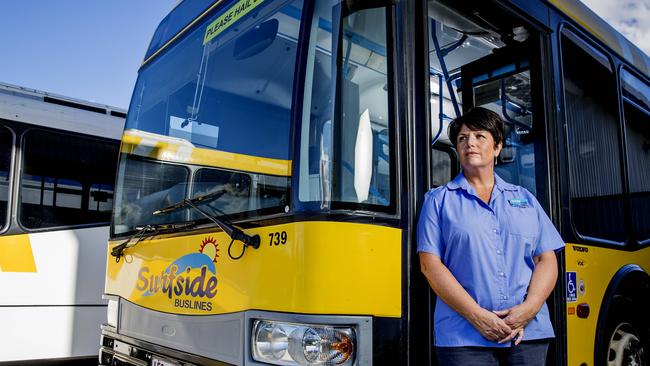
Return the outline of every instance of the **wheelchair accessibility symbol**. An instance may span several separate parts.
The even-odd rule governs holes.
[[[576,272],[566,272],[566,296],[567,302],[576,302],[577,300],[577,287],[576,289],[577,284],[576,280],[577,280]]]

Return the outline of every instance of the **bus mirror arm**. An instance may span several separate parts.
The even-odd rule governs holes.
[[[239,229],[235,228],[235,230],[232,235],[231,238],[242,242],[247,246],[249,246],[257,250],[260,246],[261,241],[260,236],[256,234],[251,236],[248,235],[243,232]]]

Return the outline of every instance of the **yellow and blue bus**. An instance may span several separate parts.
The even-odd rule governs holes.
[[[506,145],[495,169],[506,181],[523,186],[536,196],[568,244],[558,256],[562,277],[548,302],[556,334],[548,364],[574,366],[648,364],[650,267],[650,59],[578,1],[320,0],[197,0],[180,2],[158,26],[144,57],[128,113],[118,166],[105,289],[109,304],[107,323],[102,328],[101,365],[434,365],[432,316],[434,300],[415,254],[415,227],[425,191],[451,180],[460,167],[446,132],[450,119],[477,105],[496,111],[507,121]]]
[[[27,364],[50,361],[81,362],[96,358],[96,344],[101,340],[97,330],[106,320],[107,302],[103,300],[101,288],[105,277],[105,261],[103,255],[106,251],[114,190],[115,172],[126,111],[108,106],[27,88],[0,83],[0,325],[0,363],[17,361]]]

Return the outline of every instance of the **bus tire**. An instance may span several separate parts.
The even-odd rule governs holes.
[[[636,313],[629,298],[618,298],[607,323],[606,330],[606,355],[605,365],[610,366],[650,366],[647,361],[648,344],[647,336],[644,332],[644,326],[640,320],[633,319],[633,314]]]

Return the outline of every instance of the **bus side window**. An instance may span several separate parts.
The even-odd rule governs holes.
[[[104,223],[110,221],[113,196],[113,188],[119,145],[114,142],[48,131],[34,129],[25,133],[23,143],[23,166],[20,187],[20,209],[19,216],[21,225],[27,229],[40,229],[52,227],[71,226]]]
[[[0,127],[0,231],[5,229],[7,222],[7,207],[10,176],[10,170],[13,146],[13,135],[8,129],[4,127]]]
[[[604,240],[611,243],[622,244],[627,238],[624,217],[621,158],[616,80],[610,61],[605,55],[588,45],[573,33],[564,28],[561,38],[564,92],[570,177],[570,198],[571,220],[577,232],[585,238]]]
[[[625,125],[627,157],[627,162],[631,203],[631,216],[637,239],[644,244],[650,243],[650,201],[650,151],[650,86],[635,77],[624,69],[621,70],[621,79]]]
[[[314,17],[308,64],[309,78],[306,83],[304,100],[299,182],[299,199],[303,202],[321,202],[321,207],[329,207],[331,202],[343,203],[345,207],[354,207],[358,204],[380,206],[384,206],[383,210],[390,211],[394,209],[392,199],[394,195],[394,168],[391,155],[393,121],[389,109],[390,78],[388,74],[390,61],[387,49],[386,8],[361,9],[342,18],[342,40],[338,45],[336,32],[332,35],[332,14],[338,15],[341,5],[326,1],[317,1]],[[332,83],[337,86],[336,99],[332,96]],[[331,72],[340,73],[340,82]],[[332,60],[332,55],[341,58]]]

